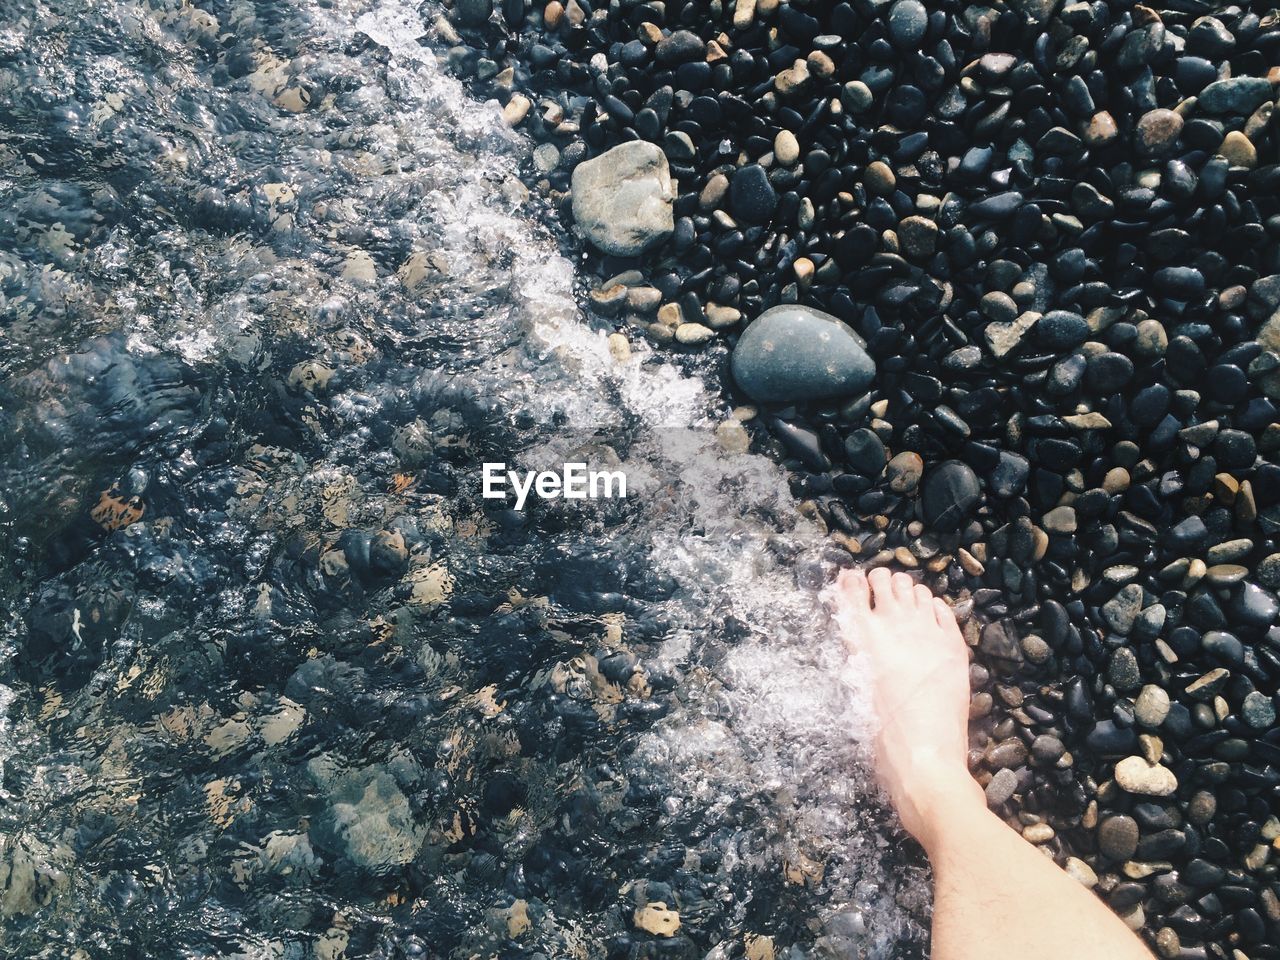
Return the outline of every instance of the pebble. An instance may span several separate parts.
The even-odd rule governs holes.
[[[915,491],[923,475],[924,461],[917,452],[905,451],[894,456],[885,467],[885,477],[892,492],[899,494],[909,494]]]
[[[1159,727],[1165,720],[1169,713],[1171,706],[1171,702],[1168,692],[1161,687],[1153,684],[1148,684],[1142,688],[1134,704],[1135,715],[1139,723],[1145,727],[1153,729]]]
[[[924,5],[918,0],[896,0],[890,8],[888,19],[890,35],[895,45],[903,49],[914,49],[924,37],[928,22],[928,14]]]
[[[1117,815],[1105,818],[1099,824],[1097,834],[1099,851],[1111,860],[1122,861],[1130,859],[1136,852],[1140,834],[1136,820],[1126,815]]]
[[[974,471],[961,461],[954,460],[945,462],[930,470],[925,477],[921,495],[921,501],[924,518],[929,528],[945,532],[957,529],[966,521],[982,500],[981,486]]]
[[[604,252],[620,256],[634,256],[666,239],[674,231],[673,188],[666,157],[656,145],[640,141],[616,146],[597,157],[578,164],[573,173],[572,190],[574,220],[587,239]]]
[[[800,158],[800,146],[794,134],[788,130],[781,130],[774,139],[774,152],[777,162],[783,166],[788,167],[795,165]]]
[[[1130,756],[1118,762],[1115,768],[1115,777],[1118,784],[1126,791],[1133,794],[1161,797],[1172,795],[1177,789],[1179,783],[1172,771],[1162,765],[1149,763],[1145,758],[1138,756]]]
[[[748,224],[765,224],[771,220],[778,203],[778,197],[763,167],[758,164],[748,164],[734,172],[729,184],[729,208],[735,219]]]
[[[1171,109],[1156,109],[1147,112],[1139,120],[1137,126],[1137,144],[1140,151],[1148,155],[1160,155],[1172,148],[1178,139],[1183,127],[1183,117]]]
[[[1240,131],[1230,131],[1226,135],[1218,149],[1218,153],[1227,159],[1232,165],[1246,167],[1251,169],[1256,166],[1258,157],[1256,148],[1248,137]]]
[[[1214,114],[1228,113],[1247,114],[1275,95],[1275,88],[1269,80],[1259,77],[1242,76],[1213,82],[1200,91],[1197,100],[1197,106],[1200,110]]]
[[[867,386],[875,376],[875,367],[856,334],[845,324],[829,314],[801,306],[781,305],[764,312],[747,327],[734,349],[731,362],[734,381],[757,402],[793,402],[856,394]]]

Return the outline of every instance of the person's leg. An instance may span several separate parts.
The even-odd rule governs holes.
[[[967,771],[968,652],[949,606],[905,575],[878,568],[865,577],[861,571],[845,571],[839,580],[837,619],[849,650],[862,656],[869,673],[874,707],[879,723],[876,751],[877,771],[907,830],[919,840],[930,858],[935,880],[932,960],[999,960],[1034,956],[1039,960],[1077,960],[1084,957],[1112,960],[1151,960],[1151,953],[1106,906],[987,809],[983,793]]]

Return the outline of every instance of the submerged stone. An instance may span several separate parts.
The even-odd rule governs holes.
[[[799,305],[780,305],[767,310],[748,326],[735,347],[731,363],[734,380],[753,399],[760,402],[793,402],[856,394],[865,389],[875,375],[875,365],[865,350],[861,339],[843,322],[827,313]]]

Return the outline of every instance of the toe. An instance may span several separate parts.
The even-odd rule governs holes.
[[[904,573],[899,572],[892,575],[892,587],[893,593],[899,603],[904,606],[909,608],[916,606],[916,599],[914,589],[915,585],[910,576]]]
[[[870,572],[867,579],[876,610],[896,609],[898,605],[893,589],[892,583],[893,577],[889,570],[883,567],[878,567]]]
[[[870,610],[870,591],[865,573],[859,569],[843,571],[839,580],[844,600],[853,613],[858,616],[865,616]]]
[[[914,591],[916,603],[919,608],[924,611],[931,611],[933,599],[935,599],[931,590],[923,584],[915,584]]]
[[[934,613],[939,626],[945,633],[960,637],[960,631],[952,609],[943,599],[934,597],[932,602]]]

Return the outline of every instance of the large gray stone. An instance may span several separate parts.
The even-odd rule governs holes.
[[[1216,81],[1206,86],[1200,93],[1197,100],[1198,107],[1206,112],[1213,113],[1249,113],[1262,103],[1275,95],[1275,89],[1267,78],[1259,77],[1249,77],[1245,76]]]
[[[580,163],[573,171],[571,186],[573,216],[583,235],[603,252],[619,256],[635,256],[659,243],[671,234],[674,228],[673,204],[674,192],[666,156],[656,145],[641,140],[616,146],[597,157]]]
[[[815,309],[797,305],[780,305],[767,310],[745,329],[734,350],[731,365],[735,381],[753,399],[760,402],[791,402],[857,394],[866,388],[875,376],[875,365],[866,352],[861,338],[836,317]]]

